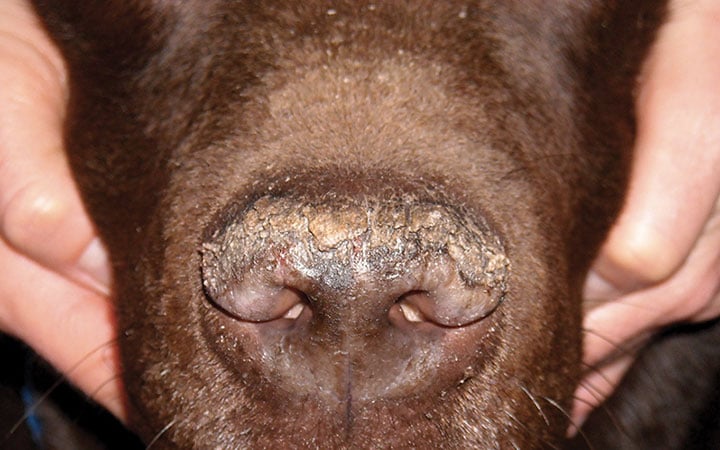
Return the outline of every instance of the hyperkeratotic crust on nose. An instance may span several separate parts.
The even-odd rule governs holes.
[[[217,231],[202,246],[203,285],[211,297],[221,295],[258,264],[269,265],[279,256],[308,277],[335,289],[343,289],[365,275],[371,274],[377,279],[391,280],[405,275],[421,265],[429,266],[440,259],[451,264],[466,288],[481,288],[489,294],[495,307],[503,299],[510,270],[510,263],[499,237],[482,218],[476,218],[451,206],[402,198],[379,200],[360,200],[336,197],[322,202],[264,196],[250,205],[241,216]]]

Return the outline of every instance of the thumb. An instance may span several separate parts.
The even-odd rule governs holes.
[[[23,1],[9,0],[0,12],[0,30],[5,30],[0,36],[0,84],[4,87],[0,92],[0,200],[0,235],[17,251],[44,265],[102,293],[106,293],[109,282],[109,273],[104,251],[83,208],[70,174],[62,149],[62,130],[67,92],[65,69],[60,55],[46,36],[36,18]]]

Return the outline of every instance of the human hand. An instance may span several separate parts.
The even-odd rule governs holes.
[[[119,417],[124,417],[124,411],[115,338],[116,333],[111,305],[107,298],[110,281],[110,271],[105,250],[97,238],[74,185],[62,148],[62,129],[67,93],[66,71],[61,57],[45,33],[27,0],[4,0],[0,6],[0,146],[0,330],[16,336],[27,343],[65,375],[68,379]]]
[[[645,62],[637,99],[638,133],[628,195],[624,207],[588,277],[585,289],[586,304],[584,361],[591,369],[577,390],[572,423],[580,425],[592,409],[610,395],[634,359],[633,351],[664,326],[677,322],[699,322],[720,316],[720,0],[670,0],[670,20],[660,31],[653,50]]]

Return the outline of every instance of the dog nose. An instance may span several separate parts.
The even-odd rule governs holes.
[[[450,206],[404,199],[361,201],[341,199],[316,203],[290,198],[263,197],[253,203],[218,230],[203,244],[203,286],[214,303],[239,321],[266,322],[277,320],[344,320],[367,325],[427,323],[443,327],[460,327],[476,322],[491,313],[503,299],[509,270],[509,262],[499,238],[484,220],[469,219],[467,215]]]
[[[356,409],[383,399],[400,398],[434,386],[461,382],[478,357],[475,349],[462,344],[468,339],[479,339],[491,332],[482,319],[491,314],[504,299],[510,265],[499,237],[486,222],[447,205],[404,198],[388,199],[357,199],[337,197],[316,201],[287,197],[262,197],[239,212],[229,213],[223,224],[207,237],[201,251],[203,284],[208,297],[231,318],[229,325],[251,353],[234,357],[262,360],[275,387],[303,398],[315,398],[349,421]]]

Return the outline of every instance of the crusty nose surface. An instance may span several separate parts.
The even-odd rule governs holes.
[[[329,402],[354,403],[403,395],[430,384],[438,372],[448,376],[448,366],[458,365],[454,378],[461,378],[474,355],[463,355],[459,337],[468,332],[475,332],[503,300],[511,267],[500,238],[485,221],[451,206],[406,197],[359,199],[337,195],[314,202],[306,198],[264,196],[257,199],[208,236],[202,246],[202,271],[204,288],[211,301],[241,325],[243,332],[254,337],[258,358],[273,363],[262,366],[278,368],[289,392],[316,395]]]

